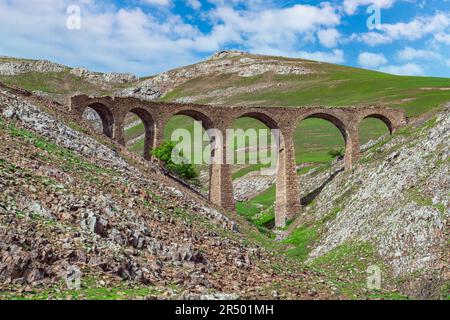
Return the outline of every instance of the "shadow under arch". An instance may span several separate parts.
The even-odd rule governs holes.
[[[102,122],[102,128],[103,132],[107,137],[112,138],[113,136],[114,117],[110,109],[105,105],[101,103],[94,103],[87,105],[84,109],[84,113],[89,108],[93,110],[97,113],[100,118]]]
[[[140,107],[136,107],[128,111],[128,113],[131,113],[137,116],[142,122],[144,126],[144,146],[143,155],[146,160],[151,159],[151,153],[150,155],[151,150],[154,146],[155,136],[155,123],[153,118],[149,111],[145,110],[145,109]]]

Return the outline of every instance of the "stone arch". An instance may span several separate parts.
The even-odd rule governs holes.
[[[343,121],[336,116],[330,114],[324,113],[313,113],[304,118],[297,122],[299,123],[304,120],[309,119],[313,119],[313,118],[325,120],[331,123],[337,128],[338,128],[344,138],[346,144],[349,137],[349,134],[346,126]]]
[[[170,116],[171,119],[173,116],[182,115],[190,117],[197,121],[201,122],[205,130],[213,129],[214,128],[214,124],[210,117],[208,116],[204,113],[200,111],[191,109],[185,109],[177,112],[171,115]]]
[[[277,139],[277,148],[278,152],[275,167],[276,174],[275,185],[276,192],[275,205],[275,227],[280,228],[285,226],[287,221],[301,210],[300,199],[298,188],[298,182],[295,172],[295,155],[293,143],[293,135],[290,120],[280,123],[272,116],[262,111],[252,111],[250,112],[244,112],[235,117],[235,120],[242,118],[250,118],[255,119],[265,124],[270,130],[278,130],[275,135]]]
[[[268,127],[271,129],[280,129],[278,123],[274,119],[274,118],[267,114],[262,112],[256,111],[252,112],[243,113],[237,116],[233,121],[242,118],[252,118],[262,122],[263,123]]]
[[[353,166],[353,162],[354,162],[359,152],[359,137],[357,132],[354,132],[353,127],[347,122],[347,118],[343,115],[324,112],[315,112],[305,116],[297,121],[297,126],[303,121],[307,119],[321,119],[327,121],[335,126],[340,132],[344,140],[345,146],[345,154],[344,159],[346,168],[349,169]]]
[[[275,119],[269,115],[263,112],[258,111],[255,111],[251,112],[244,112],[237,115],[230,124],[231,127],[237,120],[245,118],[249,118],[260,122],[270,129],[271,130],[278,130],[278,133],[275,134],[275,138],[278,138],[277,142],[278,146],[282,142],[282,138],[281,129]],[[229,153],[232,150],[228,150]],[[259,134],[258,136],[258,141],[259,139]]]
[[[113,137],[114,117],[111,110],[104,104],[97,102],[85,106],[82,111],[81,114],[85,114],[84,113],[88,107],[94,110],[99,116],[102,122],[103,132],[107,137],[111,138]]]
[[[392,121],[387,116],[383,115],[380,113],[371,113],[369,114],[364,116],[359,122],[358,127],[361,123],[361,122],[365,120],[370,118],[377,119],[383,122],[387,127],[391,135],[392,135],[395,129]]]
[[[147,110],[141,107],[137,106],[137,107],[132,108],[126,113],[132,113],[136,115],[142,122],[144,126],[144,148],[143,155],[146,160],[150,159],[150,152],[153,147],[154,149],[155,137],[155,122],[151,113]]]
[[[209,130],[216,129],[213,121],[208,115],[203,112],[197,110],[191,109],[182,109],[170,115],[166,120],[163,130],[164,133],[164,131],[168,121],[172,118],[176,116],[186,116],[191,118],[201,123],[204,130],[208,131]],[[211,144],[215,143],[215,136],[210,134],[209,133],[210,138],[210,142]],[[211,152],[211,159],[213,159],[216,155],[216,150],[212,149]]]
[[[208,197],[210,201],[218,205],[222,205],[222,202],[220,201],[222,189],[220,164],[216,166],[215,163],[221,155],[219,145],[220,147],[220,139],[217,139],[217,131],[212,129],[216,129],[214,120],[205,113],[201,111],[190,108],[184,109],[177,109],[168,114],[164,114],[164,118],[161,122],[161,125],[159,139],[161,143],[164,138],[164,133],[170,120],[177,116],[185,116],[201,123],[203,128],[209,135],[209,142],[211,146],[211,164],[209,164],[209,193]],[[223,136],[222,131],[219,135]],[[203,138],[201,142],[203,145]]]
[[[164,136],[163,132],[168,120],[175,115],[185,115],[202,122],[204,128],[208,130],[214,128],[218,129],[225,137],[226,130],[234,120],[244,117],[249,117],[260,121],[272,129],[280,129],[281,147],[279,151],[281,161],[278,162],[277,180],[281,189],[277,196],[277,226],[284,226],[287,218],[294,214],[301,208],[298,189],[298,178],[296,174],[295,150],[293,137],[296,125],[302,120],[310,118],[321,118],[334,124],[341,132],[346,142],[346,167],[350,169],[359,157],[359,137],[358,126],[362,120],[368,117],[377,118],[384,122],[392,133],[408,123],[404,110],[390,109],[383,107],[334,108],[316,107],[293,108],[247,107],[228,107],[156,102],[151,102],[133,98],[109,97],[89,97],[85,95],[71,96],[71,113],[80,120],[84,111],[88,107],[94,109],[102,119],[104,134],[115,139],[123,144],[123,129],[124,112],[134,106],[138,107],[141,118],[148,119],[148,127],[153,127],[154,147],[163,142]],[[230,211],[234,209],[233,193],[230,167],[226,161],[219,165],[214,165],[215,193],[210,197],[213,203]],[[143,114],[141,106],[152,115],[152,119]],[[220,153],[226,155],[226,144],[223,142]],[[154,120],[153,126],[150,124]]]

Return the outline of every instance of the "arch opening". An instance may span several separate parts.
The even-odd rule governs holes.
[[[173,115],[166,123],[164,129],[164,142],[172,144],[177,151],[177,153],[187,165],[191,167],[194,172],[192,179],[182,179],[188,184],[207,198],[211,198],[211,190],[212,162],[215,155],[212,146],[215,140],[215,136],[210,134],[207,130],[214,129],[213,122],[205,115],[200,112],[191,110],[183,110]]]
[[[313,169],[323,167],[327,167],[336,162],[344,164],[344,159],[347,153],[348,141],[348,135],[345,126],[342,121],[332,115],[322,114],[313,114],[298,122],[294,137],[296,166],[296,172],[300,177],[306,174]],[[343,168],[337,168],[336,171],[322,181],[306,185],[301,183],[301,178],[299,179],[300,201],[303,206],[309,205],[320,193],[327,184],[332,181],[337,174],[343,170]]]
[[[125,145],[130,151],[142,154],[145,159],[149,159],[151,155],[151,150],[154,146],[155,134],[155,124],[151,115],[148,111],[142,108],[136,108],[129,111],[125,117],[124,128],[123,134]]]
[[[364,118],[359,124],[359,137],[361,146],[369,144],[369,145],[373,143],[381,137],[389,135],[393,133],[393,126],[390,120],[383,116],[374,114],[376,115],[370,115]]]
[[[92,125],[95,130],[104,134],[108,137],[112,139],[113,133],[114,118],[112,114],[108,107],[100,103],[93,103],[95,104],[88,105],[85,109],[83,113],[83,119],[89,121]]]
[[[233,187],[233,191],[237,212],[259,227],[270,230],[275,227],[276,216],[277,188],[279,187],[277,179],[278,173],[278,157],[281,135],[278,130],[276,122],[267,115],[258,113],[247,113],[236,119],[233,123],[234,134],[233,153],[234,162],[232,167]]]
[[[345,127],[341,120],[333,116],[326,114],[313,114],[300,121],[297,126],[294,136],[294,142],[296,154],[296,160],[299,172],[304,174],[309,168],[330,164],[337,159],[342,160],[344,156],[348,137]]]

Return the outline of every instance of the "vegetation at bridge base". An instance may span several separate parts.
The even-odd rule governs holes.
[[[287,250],[287,255],[304,261],[307,257],[310,252],[310,246],[318,237],[318,229],[316,225],[310,226],[306,226],[306,225],[299,228],[292,233],[284,242],[285,243],[290,245],[294,248]]]
[[[447,281],[444,285],[442,289],[441,298],[446,300],[450,301],[450,281]]]
[[[338,149],[334,149],[329,151],[328,153],[331,157],[336,158],[340,160],[344,159],[345,153],[345,152],[344,148],[340,148]]]
[[[238,202],[236,206],[238,213],[254,224],[262,231],[267,232],[274,227],[275,223],[275,215],[274,206],[276,195],[276,187],[277,186],[273,185],[265,191],[251,200],[247,202]]]
[[[164,162],[165,165],[169,171],[177,175],[181,178],[189,181],[198,184],[198,179],[199,175],[192,164],[187,162],[189,161],[185,158],[184,159],[182,152],[178,152],[175,148],[175,144],[171,142],[164,142],[163,144],[153,150],[152,153],[154,156]],[[178,159],[174,162],[174,156]]]
[[[368,242],[355,241],[346,243],[337,247],[326,254],[315,259],[307,263],[308,266],[319,272],[326,273],[331,278],[333,283],[344,295],[350,299],[359,299],[363,297],[376,300],[406,300],[408,297],[391,289],[391,285],[395,280],[392,276],[389,269],[377,254],[373,245]],[[368,276],[367,269],[371,266],[376,266],[380,268],[381,272],[381,290],[371,290],[367,288],[367,282]]]

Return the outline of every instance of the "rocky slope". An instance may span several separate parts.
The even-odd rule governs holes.
[[[32,72],[46,73],[49,72],[62,72],[68,69],[66,67],[49,61],[41,60],[38,61],[26,60],[8,59],[2,56],[0,66],[0,75],[13,76],[25,73]]]
[[[89,71],[87,68],[81,67],[72,69],[68,67],[45,60],[28,60],[5,57],[0,57],[0,75],[5,76],[15,76],[30,73],[58,73],[69,72],[76,77],[83,78],[95,85],[118,84],[122,84],[132,82],[138,80],[136,76],[129,74],[117,73],[113,72],[107,73],[101,73]]]
[[[160,74],[147,80],[142,81],[134,87],[125,90],[119,93],[126,96],[133,96],[146,99],[157,99],[188,82],[195,79],[230,75],[234,75],[241,79],[250,78],[268,73],[276,75],[304,75],[313,73],[314,72],[298,61],[281,60],[273,58],[247,54],[243,52],[235,51],[224,51],[217,53],[207,60],[203,62],[190,66],[168,71]],[[240,93],[260,91],[273,86],[274,85],[258,85],[260,86],[238,87],[230,87],[212,91],[194,96],[190,96],[177,99],[177,102],[182,102],[186,103],[193,102],[207,98],[217,98],[234,95]]]
[[[137,83],[138,79],[135,75],[114,72],[106,73],[93,72],[83,67],[72,68],[45,60],[32,60],[7,57],[0,57],[0,81],[26,89],[37,95],[44,96],[63,103],[67,103],[69,97],[76,93],[88,93],[96,95],[111,94],[117,90],[121,90],[125,87]]]
[[[119,292],[133,292],[132,298],[166,297],[247,298],[323,298],[337,296],[321,277],[277,256],[245,238],[242,232],[254,232],[249,225],[240,220],[239,229],[235,222],[199,197],[162,174],[156,164],[146,162],[100,136],[76,124],[66,112],[66,107],[32,96],[22,96],[20,92],[1,88],[0,95],[0,190],[0,298],[29,297],[56,298],[83,298],[85,294],[107,289],[109,293],[120,287]],[[75,271],[82,271],[83,293],[66,291],[64,280]]]
[[[297,233],[299,227],[303,230],[314,230],[314,235],[308,241],[308,262],[313,265],[325,261],[329,264],[347,248],[363,243],[372,248],[374,253],[379,259],[375,264],[385,266],[386,278],[391,277],[390,285],[396,286],[401,291],[415,297],[439,297],[441,293],[448,296],[449,270],[448,233],[450,209],[449,187],[450,131],[450,105],[444,111],[426,122],[421,121],[403,130],[391,138],[383,139],[368,149],[360,163],[352,172],[343,172],[338,164],[325,171],[312,172],[301,177],[300,184],[304,196],[312,194],[306,203],[310,203],[302,215],[292,224],[288,233]],[[364,258],[350,251],[344,259]]]

